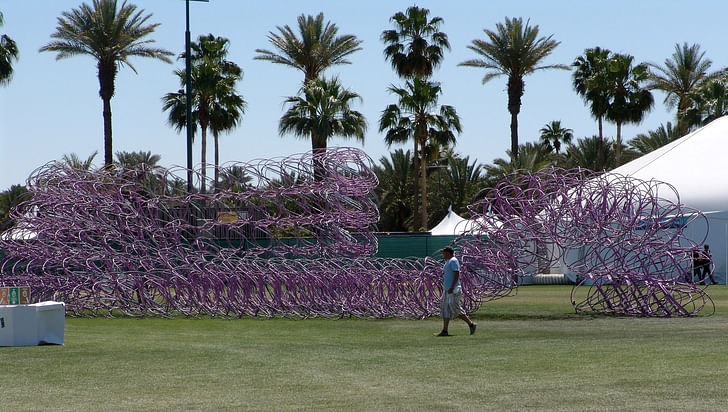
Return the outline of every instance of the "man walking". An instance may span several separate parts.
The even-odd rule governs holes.
[[[708,277],[712,284],[717,284],[713,276],[712,265],[712,258],[711,253],[709,249],[709,245],[705,244],[704,249],[702,253],[702,274],[701,278],[706,285]]]
[[[462,291],[459,279],[460,266],[458,260],[454,256],[454,250],[448,246],[443,249],[442,251],[445,262],[443,269],[443,293],[441,301],[441,315],[443,319],[443,330],[435,336],[450,336],[448,332],[449,322],[453,315],[463,320],[468,324],[471,335],[475,333],[477,325],[471,321],[461,306]]]

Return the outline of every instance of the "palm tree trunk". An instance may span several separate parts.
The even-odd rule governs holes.
[[[616,145],[615,152],[615,167],[619,167],[620,165],[621,149],[621,127],[622,121],[618,119],[616,123],[617,125]]]
[[[517,160],[519,155],[518,150],[518,114],[511,112],[511,120],[510,124],[511,136],[511,153],[514,160]]]
[[[200,189],[201,193],[206,193],[206,141],[207,121],[202,119],[202,115],[200,121],[201,129],[201,172],[202,176]]]
[[[314,180],[319,181],[323,180],[325,176],[325,167],[323,157],[326,152],[326,140],[321,138],[317,135],[315,131],[311,131],[312,150],[314,173]]]
[[[217,130],[213,130],[214,148],[214,191],[217,191],[219,179],[219,145],[218,134]]]
[[[111,104],[110,99],[103,98],[103,111],[104,133],[104,168],[108,170],[112,168],[113,162],[113,155],[112,132],[112,121]]]
[[[603,116],[600,115],[598,118],[598,129],[599,134],[598,151],[598,170],[601,171],[605,169],[604,163],[605,163],[604,157],[603,136]]]
[[[414,138],[414,149],[413,182],[413,231],[418,231],[421,227],[420,220],[421,218],[419,210],[420,201],[419,196],[419,191],[418,176],[420,171],[419,164],[419,159],[418,140]]]
[[[677,112],[676,116],[677,120],[676,129],[678,136],[681,137],[687,134],[687,129],[685,120],[682,114],[689,104],[686,97],[685,99],[681,98],[678,103],[677,108]]]
[[[508,109],[511,116],[510,130],[511,132],[511,154],[514,160],[518,160],[518,148],[519,144],[518,131],[518,115],[520,111],[521,102],[521,98],[523,94],[523,78],[511,76],[508,81]]]
[[[104,137],[104,167],[109,170],[113,164],[112,124],[111,105],[111,100],[114,94],[114,82],[117,69],[116,64],[103,61],[99,61],[97,65],[99,84],[100,85],[99,94],[102,99],[103,103]]]
[[[421,197],[422,201],[421,214],[421,226],[426,232],[428,228],[427,198],[426,172],[425,149],[425,142],[423,138],[420,142],[420,149],[422,154],[420,163],[421,183]]]

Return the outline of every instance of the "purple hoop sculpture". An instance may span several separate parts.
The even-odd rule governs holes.
[[[669,191],[675,199],[679,199],[676,189],[666,183],[655,181],[648,182],[609,173],[600,175],[582,170],[547,169],[537,173],[513,175],[503,180],[481,200],[469,207],[475,223],[468,234],[459,238],[458,242],[470,277],[486,276],[500,279],[504,288],[513,287],[526,270],[536,273],[562,259],[567,269],[576,274],[577,283],[572,292],[572,303],[577,311],[659,317],[695,315],[713,300],[692,281],[692,252],[704,242],[707,234],[697,243],[683,235],[683,228],[696,219],[707,219],[700,212],[666,200],[659,195]]]
[[[26,182],[32,197],[14,212],[15,233],[33,233],[33,240],[2,238],[0,245],[7,255],[1,266],[1,283],[31,285],[35,299],[63,300],[70,315],[82,316],[123,314],[131,316],[183,314],[221,316],[313,316],[426,317],[438,312],[440,292],[439,263],[431,259],[373,259],[378,244],[370,228],[378,221],[378,211],[371,195],[378,182],[371,169],[371,159],[357,149],[328,149],[325,155],[304,155],[228,165],[221,170],[222,181],[213,193],[188,195],[177,175],[186,175],[186,170],[117,170],[113,172],[76,170],[54,162],[37,170]],[[467,310],[476,310],[478,289],[468,293],[465,304]]]
[[[365,152],[352,148],[331,148],[323,154],[310,154],[227,165],[220,170],[221,182],[208,181],[215,193],[185,194],[184,169],[85,171],[51,163],[35,171],[27,181],[30,198],[12,212],[16,233],[32,234],[32,240],[0,236],[0,248],[7,254],[0,267],[0,285],[31,285],[34,300],[64,300],[68,313],[77,316],[169,316],[179,313],[189,316],[289,316],[426,317],[439,313],[441,261],[433,259],[374,259],[377,243],[371,231],[379,216],[371,194],[378,183]],[[470,233],[455,240],[463,260],[464,308],[471,313],[485,301],[511,294],[526,268],[567,257],[567,266],[580,277],[571,298],[576,310],[647,316],[689,316],[698,312],[711,300],[702,290],[678,277],[690,268],[689,250],[697,245],[682,236],[682,226],[664,223],[705,217],[657,197],[657,190],[672,189],[659,183],[585,174],[581,171],[552,170],[505,179],[482,200],[469,207],[476,223]],[[584,298],[577,299],[582,288],[589,290]],[[583,252],[571,260],[575,249]]]

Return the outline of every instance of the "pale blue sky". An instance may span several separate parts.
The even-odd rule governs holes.
[[[444,19],[442,30],[448,34],[452,47],[433,79],[442,83],[441,104],[454,105],[461,117],[464,131],[458,138],[456,151],[487,164],[504,155],[509,146],[509,118],[504,77],[482,85],[483,70],[456,66],[461,62],[476,56],[465,47],[475,38],[484,38],[483,28],[491,29],[506,16],[528,18],[545,34],[562,43],[544,64],[569,64],[587,48],[597,46],[636,56],[634,60],[661,63],[672,54],[676,42],[700,43],[716,69],[728,65],[728,51],[725,45],[728,3],[721,1],[510,1],[420,1],[416,3]],[[340,28],[340,33],[353,34],[363,40],[363,50],[351,56],[352,64],[330,68],[325,75],[338,75],[345,86],[362,95],[363,103],[355,107],[366,115],[369,125],[364,145],[334,137],[329,146],[346,145],[361,147],[376,161],[401,145],[387,148],[377,127],[380,111],[395,100],[386,90],[389,85],[400,83],[383,57],[379,33],[390,28],[389,17],[413,4],[409,1],[350,1],[336,0],[277,1],[212,0],[208,3],[191,3],[191,37],[211,33],[231,39],[229,58],[244,68],[244,78],[237,88],[249,104],[241,126],[221,139],[221,161],[241,161],[292,154],[310,149],[310,143],[290,136],[280,137],[276,129],[283,110],[282,100],[296,92],[304,75],[293,69],[253,59],[256,48],[271,48],[265,36],[278,25],[295,25],[297,15],[322,13]],[[49,41],[61,12],[80,6],[81,0],[0,0],[5,23],[0,32],[11,36],[19,45],[20,57],[12,83],[0,89],[0,191],[23,182],[34,169],[65,154],[75,153],[84,158],[97,149],[96,165],[103,161],[103,129],[95,61],[84,55],[56,62],[54,53],[38,53],[38,49]],[[112,102],[114,151],[151,151],[162,156],[162,166],[185,165],[185,137],[168,126],[160,102],[161,95],[178,89],[178,82],[172,71],[183,66],[180,60],[171,66],[159,61],[139,58],[132,60],[139,74],[124,66],[119,73]],[[580,98],[572,91],[570,71],[543,71],[527,77],[519,128],[521,142],[538,140],[538,130],[551,120],[560,120],[579,137],[596,134],[596,125]],[[149,21],[163,23],[152,36],[158,46],[179,54],[184,46],[184,0],[137,0],[132,2],[154,15]],[[674,113],[663,106],[664,94],[655,92],[656,107],[640,125],[624,127],[624,141],[673,119]],[[200,161],[200,142],[196,139],[193,153],[195,165]],[[605,133],[615,135],[614,126],[607,123]],[[212,162],[212,145],[209,141],[208,162]]]

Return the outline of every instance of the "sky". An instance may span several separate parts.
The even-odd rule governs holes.
[[[676,43],[700,44],[716,70],[728,65],[728,49],[725,45],[728,2],[715,0],[692,2],[667,0],[557,1],[476,1],[420,1],[415,4],[444,19],[441,30],[448,34],[451,48],[431,80],[440,82],[443,91],[438,103],[454,106],[461,118],[463,128],[454,151],[486,165],[505,157],[510,145],[510,116],[507,110],[506,77],[500,77],[482,85],[483,69],[457,66],[460,62],[477,57],[467,46],[508,17],[521,17],[538,26],[541,34],[562,42],[542,64],[570,64],[587,49],[596,46],[635,56],[635,61],[662,64],[674,51]],[[266,36],[278,26],[295,26],[298,15],[324,13],[325,19],[337,24],[340,34],[353,34],[363,41],[362,50],[350,56],[351,64],[331,67],[324,73],[327,77],[338,76],[344,86],[361,95],[363,102],[352,107],[364,114],[369,124],[363,144],[333,136],[328,145],[361,147],[375,162],[397,148],[410,149],[412,144],[387,146],[377,126],[382,109],[397,100],[387,90],[389,86],[402,84],[384,58],[380,32],[393,28],[389,17],[414,4],[410,1],[280,0],[255,1],[233,0],[190,2],[192,39],[210,33],[230,39],[229,58],[243,68],[244,78],[236,88],[249,104],[239,127],[220,138],[221,163],[285,156],[310,150],[310,141],[278,134],[278,122],[285,109],[284,99],[297,93],[304,75],[293,68],[253,59],[257,49],[273,49]],[[96,150],[95,166],[103,164],[103,120],[95,60],[89,56],[78,56],[57,61],[55,53],[37,51],[50,41],[61,13],[80,6],[81,0],[0,0],[0,8],[5,20],[0,32],[16,40],[20,53],[10,84],[0,87],[0,191],[24,182],[35,169],[72,152],[85,159]],[[185,67],[181,59],[170,65],[155,59],[131,58],[137,73],[123,66],[116,79],[116,92],[112,101],[113,151],[150,151],[161,156],[160,165],[168,167],[186,165],[186,135],[169,126],[160,97],[180,88],[173,70]],[[572,90],[570,70],[542,70],[526,77],[519,123],[520,143],[538,141],[539,129],[553,120],[559,120],[579,138],[597,134],[597,125],[579,96]],[[162,23],[150,37],[155,45],[178,54],[184,50],[185,2],[181,0],[128,0],[153,15],[148,22]],[[674,119],[674,111],[665,108],[663,92],[655,91],[655,106],[641,124],[623,127],[624,142]],[[194,139],[193,163],[200,163],[200,139]],[[615,136],[616,125],[605,123],[605,135]],[[208,139],[208,162],[213,162],[212,138]]]

